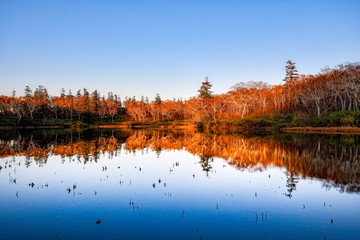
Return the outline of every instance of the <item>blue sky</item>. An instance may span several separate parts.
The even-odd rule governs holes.
[[[148,96],[151,101],[158,92],[163,99],[181,98],[185,99],[196,95],[202,81],[207,75],[213,84],[213,91],[218,94],[227,92],[230,87],[239,82],[250,81],[261,81],[273,84],[281,84],[285,72],[284,68],[288,59],[294,61],[301,74],[317,73],[325,66],[333,66],[347,62],[356,62],[360,60],[360,1],[356,0],[279,1],[183,0],[146,0],[93,1],[89,0],[37,1],[0,0],[0,95],[10,95],[14,89],[18,95],[23,95],[26,84],[34,89],[39,85],[45,86],[51,95],[59,95],[61,88],[70,89],[74,92],[85,87],[91,92],[96,89],[104,95],[111,91],[122,96]]]

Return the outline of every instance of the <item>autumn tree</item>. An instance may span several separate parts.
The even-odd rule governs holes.
[[[0,115],[5,116],[13,115],[17,117],[17,123],[19,123],[22,118],[24,113],[23,108],[23,98],[17,98],[15,95],[15,91],[14,91],[12,96],[11,97],[5,96],[0,96]]]
[[[200,122],[202,121],[202,117],[199,111],[199,106],[201,106],[201,100],[202,99],[193,97],[186,101],[185,100],[185,104],[186,106],[184,110],[184,115],[186,119],[191,119],[195,121],[196,122]]]
[[[43,119],[47,119],[47,118],[49,114],[48,112],[49,108],[50,98],[47,89],[43,85],[39,85],[34,92],[34,98],[38,105],[38,112],[42,115]]]
[[[210,99],[210,105],[211,119],[213,120],[217,120],[221,117],[219,116],[223,109],[225,103],[224,101],[224,97],[220,95],[216,96],[215,96]]]
[[[125,99],[125,107],[128,114],[136,121],[144,121],[145,119],[146,114],[144,104],[145,103],[141,101],[137,101],[135,97],[131,98],[129,98]]]
[[[74,105],[74,97],[71,90],[69,90],[67,95],[66,96],[65,100],[64,105],[70,114],[70,118],[71,122],[73,121],[73,117]]]
[[[159,94],[156,94],[154,101],[151,104],[151,109],[150,113],[154,121],[155,120],[161,120],[161,112],[162,104],[162,100]]]
[[[86,88],[83,89],[83,94],[81,94],[81,90],[78,90],[75,100],[75,109],[78,115],[78,120],[81,121],[82,119],[82,115],[85,115],[85,119],[88,120],[89,115],[91,111],[90,108],[90,95]]]
[[[61,97],[50,97],[49,100],[49,106],[48,104],[50,111],[52,111],[54,113],[55,117],[55,119],[58,119],[58,113],[61,107]]]
[[[102,104],[105,104],[106,113],[111,117],[111,122],[113,123],[114,120],[114,116],[117,114],[118,110],[118,103],[113,99],[108,99]]]
[[[23,99],[21,98],[12,97],[9,102],[10,111],[14,113],[17,117],[18,118],[17,123],[19,123],[24,115],[23,106]]]
[[[33,120],[33,116],[36,111],[40,106],[40,102],[38,97],[34,97],[34,96],[30,87],[28,86],[26,86],[25,89],[24,106],[25,104],[26,108],[31,120]]]
[[[117,95],[110,92],[105,97],[100,97],[100,93],[96,90],[90,94],[86,89],[79,90],[75,97],[70,91],[66,95],[65,90],[61,89],[60,96],[49,96],[46,88],[40,85],[34,92],[26,85],[23,96],[0,97],[0,115],[16,117],[18,122],[27,118],[32,120],[40,116],[67,119],[73,120],[73,111],[77,113],[79,121],[84,120],[91,122],[98,118],[106,118],[112,122],[124,113],[136,121],[152,121],[166,120],[170,121],[177,120],[189,119],[200,124],[211,120],[216,121],[222,119],[235,119],[277,113],[289,113],[321,117],[324,114],[334,111],[360,110],[360,63],[351,63],[339,65],[333,68],[327,68],[315,75],[299,75],[293,62],[289,60],[285,68],[286,72],[283,85],[271,86],[263,82],[241,82],[232,87],[228,92],[220,95],[214,95],[211,90],[212,86],[207,77],[200,87],[197,95],[187,100],[162,100],[158,93],[152,102],[142,95],[139,101],[134,98],[126,98],[122,105]]]
[[[66,89],[62,88],[60,94],[60,96],[50,96],[49,99],[48,107],[50,111],[54,113],[55,117],[55,119],[59,119],[57,118],[60,117],[65,118],[68,111],[69,110],[66,104],[66,97],[65,90]]]
[[[100,93],[96,90],[95,90],[91,93],[90,102],[90,110],[92,114],[100,115],[98,114],[99,112],[99,108],[100,110],[101,104]]]

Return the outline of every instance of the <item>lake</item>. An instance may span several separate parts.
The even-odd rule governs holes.
[[[284,134],[257,136],[225,135],[206,134],[183,131],[162,131],[140,130],[133,131],[103,130],[76,132],[56,130],[38,130],[34,131],[2,131],[0,137],[0,239],[224,239],[360,239],[360,137],[354,136]]]

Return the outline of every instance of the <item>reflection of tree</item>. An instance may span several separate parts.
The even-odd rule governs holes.
[[[163,150],[184,149],[191,153],[201,156],[214,156],[222,158],[239,169],[244,169],[261,170],[269,166],[285,167],[290,174],[288,183],[290,192],[286,193],[290,196],[295,189],[299,177],[313,177],[321,179],[333,186],[340,188],[343,191],[360,192],[360,159],[358,154],[358,146],[354,145],[350,146],[343,146],[340,144],[334,144],[332,139],[328,137],[321,139],[322,145],[319,149],[318,139],[307,139],[303,136],[293,135],[288,135],[277,140],[272,139],[250,138],[246,139],[240,137],[204,134],[199,133],[185,132],[160,131],[155,132],[147,131],[137,131],[126,140],[127,144],[125,149],[130,150],[146,148],[156,149],[156,147],[161,146]],[[206,168],[208,163],[201,158],[201,163]]]
[[[286,172],[287,182],[286,186],[287,188],[287,193],[284,194],[291,199],[292,197],[292,192],[296,190],[296,184],[298,183],[299,179],[295,174],[294,172]]]
[[[202,168],[205,173],[206,171],[206,175],[208,176],[211,169],[212,169],[212,165],[211,167],[210,162],[213,162],[213,158],[209,156],[200,155],[200,163]]]
[[[157,158],[159,158],[161,153],[161,149],[157,149],[155,150]]]
[[[31,160],[30,156],[26,156],[25,161],[25,165],[27,169],[31,164]]]
[[[124,151],[134,152],[138,150],[149,149],[159,153],[164,150],[185,150],[200,157],[201,166],[207,173],[212,170],[211,162],[213,157],[220,157],[238,169],[262,170],[270,166],[285,168],[288,173],[287,178],[287,196],[291,198],[299,177],[308,177],[322,179],[325,186],[338,187],[341,191],[360,192],[360,159],[358,137],[351,137],[351,141],[343,141],[348,138],[324,137],[324,138],[295,135],[278,136],[279,139],[245,138],[227,135],[216,135],[196,133],[185,131],[160,131],[142,130],[130,132],[126,131],[110,131],[100,130],[88,132],[72,134],[72,132],[54,133],[31,132],[31,134],[14,134],[10,137],[0,139],[0,157],[17,156],[27,156],[29,161],[46,164],[47,156],[56,155],[61,156],[62,162],[66,158],[80,157],[83,162],[96,161],[106,152],[112,158],[122,151],[122,145]]]
[[[85,164],[88,161],[97,161],[103,153],[107,152],[110,157],[116,155],[117,151],[120,151],[121,142],[124,142],[128,135],[122,136],[123,135],[114,136],[101,131],[96,134],[78,133],[74,136],[72,132],[66,132],[59,134],[39,133],[39,132],[28,134],[19,135],[16,139],[0,140],[0,157],[13,156],[26,156],[26,163],[29,167],[33,158],[39,166],[40,165],[46,164],[49,155],[60,155],[63,163],[66,157],[71,158],[75,156],[80,162],[82,158]],[[103,133],[105,137],[101,137]]]

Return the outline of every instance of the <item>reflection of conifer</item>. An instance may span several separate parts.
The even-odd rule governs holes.
[[[100,158],[100,146],[99,141],[95,141],[94,143],[94,147],[92,149],[93,153],[92,154],[95,162],[97,162]]]
[[[292,192],[296,190],[296,184],[298,183],[299,179],[295,174],[294,172],[288,173],[290,172],[286,172],[287,179],[287,183],[286,185],[287,189],[287,193],[285,193],[286,196],[290,198],[292,197]]]
[[[26,168],[30,167],[32,161],[30,156],[27,155],[25,159],[25,164]]]
[[[209,163],[213,161],[213,158],[211,157],[202,155],[201,157],[200,155],[200,161],[203,171],[206,172],[207,177],[209,173],[209,172],[212,168],[213,167]]]
[[[155,150],[157,158],[159,158],[161,153],[162,148],[161,150],[161,148],[156,148]]]

